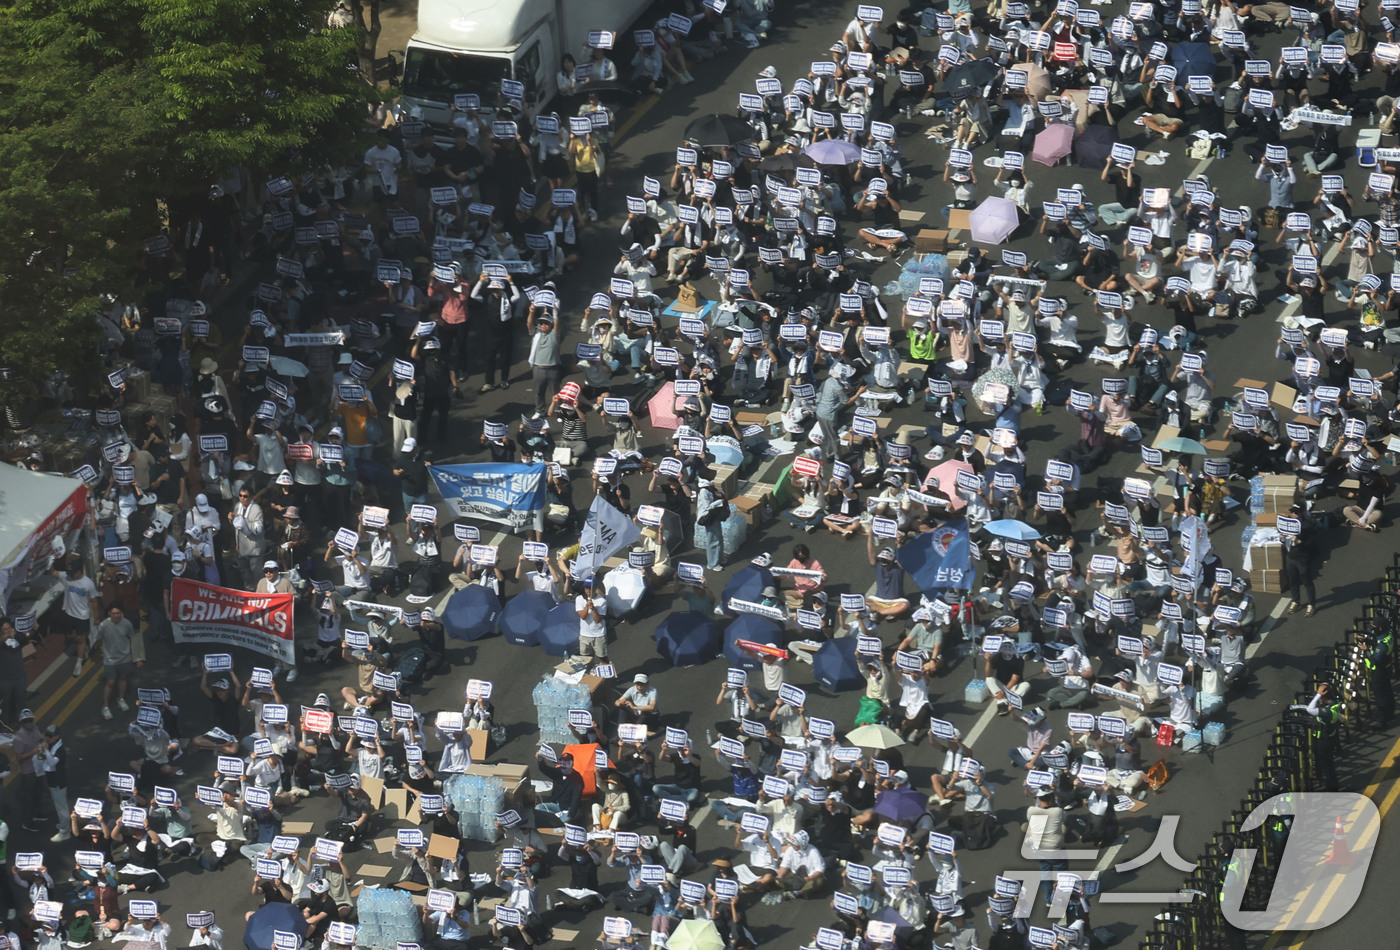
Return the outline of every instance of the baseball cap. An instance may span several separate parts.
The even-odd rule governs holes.
[[[195,501],[196,508],[202,512],[206,512],[212,509],[211,508],[207,495],[203,493],[201,493],[196,496]]]
[[[643,673],[637,673],[634,678],[634,683],[638,683],[645,684],[649,682],[649,677]]]
[[[330,430],[327,437],[344,437],[344,431],[342,427],[338,426],[333,426]]]
[[[402,453],[411,453],[417,449],[417,438],[407,437],[402,444],[401,449]]]
[[[20,722],[35,720],[35,715],[31,709],[26,708],[21,710],[19,717]]]
[[[263,565],[263,570],[266,571],[271,570],[276,571],[280,571],[280,566],[276,560],[266,560]]]

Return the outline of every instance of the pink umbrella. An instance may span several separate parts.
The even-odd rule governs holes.
[[[1019,215],[1017,205],[1007,198],[987,197],[969,216],[972,240],[976,242],[991,244],[999,244],[1012,234],[1019,226]]]
[[[675,396],[673,383],[668,381],[655,393],[648,404],[648,409],[651,423],[653,427],[674,430],[679,427],[679,420],[674,411]]]
[[[1074,127],[1066,123],[1056,123],[1048,125],[1037,135],[1032,154],[1032,159],[1047,166],[1053,166],[1070,153],[1074,134]]]
[[[966,503],[957,493],[956,479],[959,471],[973,472],[972,466],[964,462],[953,460],[947,460],[934,468],[927,474],[923,484],[923,489],[926,494],[942,494],[950,499],[950,511],[958,511],[965,507]],[[938,484],[935,489],[932,485],[936,479]]]

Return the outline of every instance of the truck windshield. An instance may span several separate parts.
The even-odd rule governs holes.
[[[452,103],[454,95],[476,93],[484,106],[495,102],[500,80],[510,78],[511,65],[509,59],[478,56],[421,47],[410,47],[407,52],[403,72],[402,91],[405,96],[427,101]]]

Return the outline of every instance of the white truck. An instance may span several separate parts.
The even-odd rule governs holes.
[[[524,84],[524,110],[532,116],[549,103],[558,91],[556,79],[563,54],[568,53],[580,61],[590,32],[611,31],[621,36],[647,7],[651,0],[420,0],[416,31],[405,47],[402,73],[400,110],[441,128],[451,123],[451,107],[457,95],[477,94],[484,111],[495,105],[502,80],[515,80]],[[627,63],[618,63],[621,74],[627,75]]]

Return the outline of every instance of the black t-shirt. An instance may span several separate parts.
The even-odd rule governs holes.
[[[1009,682],[1013,676],[1024,677],[1024,661],[1020,656],[1006,657],[999,652],[990,659],[992,674],[997,680],[1003,683]]]
[[[458,175],[483,167],[484,160],[480,152],[473,145],[467,144],[461,147],[455,146],[447,152],[444,163],[451,172]]]
[[[163,550],[151,549],[142,554],[143,574],[141,585],[141,595],[148,603],[161,604],[163,610],[162,594],[169,587],[171,578],[170,561]]]
[[[227,698],[221,700],[216,697],[210,700],[212,708],[213,718],[215,726],[235,736],[242,735],[239,715],[240,705],[238,698],[230,692]]]
[[[162,475],[169,475],[167,479],[154,489],[158,504],[176,504],[179,499],[182,482],[185,476],[185,469],[179,462],[167,459],[164,463],[157,462],[150,469],[150,479],[152,483]]]

